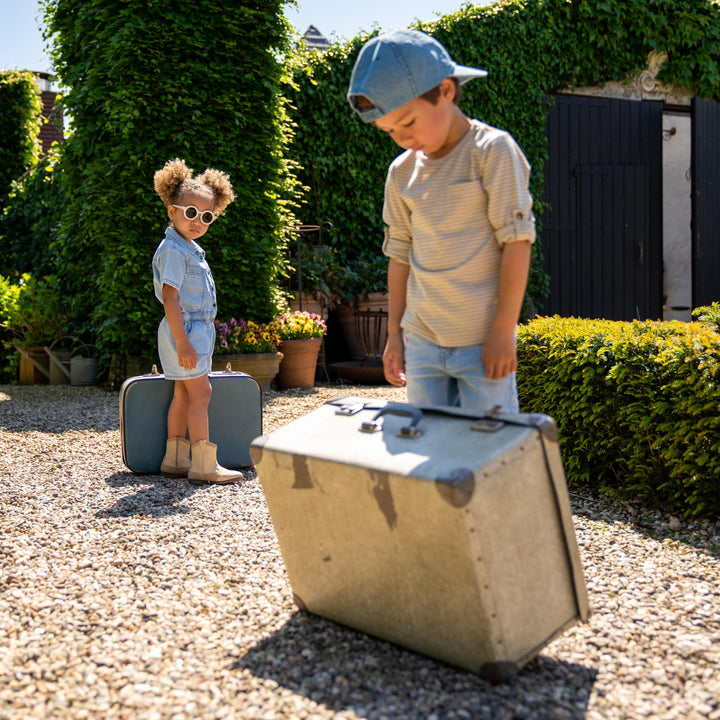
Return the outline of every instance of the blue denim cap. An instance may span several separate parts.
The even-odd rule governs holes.
[[[364,122],[373,122],[437,86],[447,77],[455,77],[462,84],[474,78],[487,76],[487,71],[459,65],[454,62],[443,45],[427,34],[416,30],[396,30],[371,38],[362,48],[357,58],[351,75],[347,98],[351,106]],[[373,104],[373,108],[362,110],[355,103],[355,96],[364,96]]]

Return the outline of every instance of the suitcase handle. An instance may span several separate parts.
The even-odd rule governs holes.
[[[380,408],[371,421],[363,422],[360,428],[361,432],[372,433],[382,430],[382,422],[380,422],[382,416],[389,414],[404,416],[408,416],[412,419],[408,426],[401,427],[397,434],[398,437],[409,438],[418,438],[422,433],[417,427],[423,415],[422,410],[414,406],[402,404],[389,403],[384,407]]]

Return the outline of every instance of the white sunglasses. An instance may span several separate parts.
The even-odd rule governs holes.
[[[199,217],[201,223],[208,226],[217,219],[218,214],[208,210],[200,211],[195,205],[182,206],[173,204],[172,207],[182,210],[185,218],[191,221]]]

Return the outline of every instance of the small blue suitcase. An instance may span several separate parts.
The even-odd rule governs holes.
[[[164,456],[167,434],[167,414],[173,391],[173,381],[165,379],[154,367],[151,373],[126,379],[119,390],[122,458],[124,464],[132,471],[139,474],[158,474]],[[217,459],[219,464],[230,469],[238,469],[252,466],[249,449],[252,441],[262,434],[262,395],[258,380],[243,372],[227,371],[211,372],[209,376],[213,392],[208,410],[210,441],[217,445]]]

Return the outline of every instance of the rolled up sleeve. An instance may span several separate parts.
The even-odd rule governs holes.
[[[532,208],[533,201],[529,189],[530,165],[514,139],[508,133],[498,133],[489,144],[481,174],[488,199],[488,217],[493,228],[497,243],[501,246],[509,242],[524,241],[534,242],[536,238],[535,218]]]

